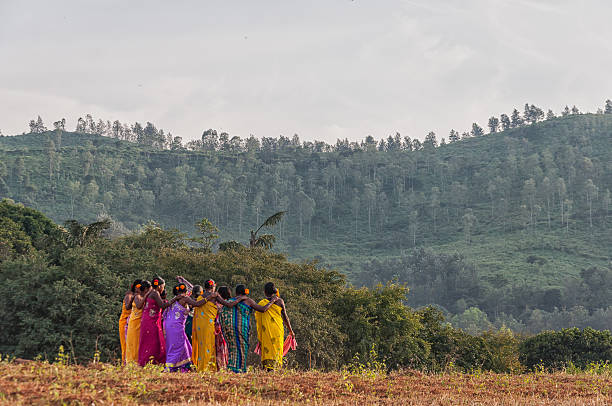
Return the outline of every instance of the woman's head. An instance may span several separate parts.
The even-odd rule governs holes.
[[[187,287],[185,284],[181,283],[174,287],[173,292],[175,296],[181,294],[183,294],[187,292]]]
[[[140,283],[140,293],[145,293],[151,288],[151,284],[150,282],[146,280],[142,280]]]
[[[154,277],[151,282],[151,285],[154,287],[152,288],[156,290],[160,293],[162,293],[164,291],[165,285],[165,281],[160,277]]]
[[[192,289],[192,295],[196,298],[201,295],[202,295],[203,291],[203,287],[200,285],[194,285]]]
[[[249,293],[249,291],[244,284],[238,284],[235,289],[236,295],[248,295]]]
[[[216,286],[214,280],[210,279],[204,283],[204,289],[207,291],[214,291]]]
[[[137,285],[138,285],[142,282],[141,281],[140,279],[136,279],[132,284],[130,289],[132,293],[136,293],[137,287]],[[140,286],[138,286],[138,288],[140,288]]]
[[[227,286],[221,286],[220,288],[219,286],[218,292],[221,297],[226,300],[230,299],[232,296],[231,289]]]
[[[264,291],[265,295],[269,297],[277,294],[278,290],[275,286],[273,282],[269,282],[264,285]]]

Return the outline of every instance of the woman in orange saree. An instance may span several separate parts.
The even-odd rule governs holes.
[[[122,304],[122,312],[119,321],[119,333],[121,349],[122,364],[125,364],[126,360],[126,348],[127,332],[127,328],[129,317],[131,313],[132,304],[136,291],[136,285],[140,284],[141,280],[137,279],[131,284],[131,289],[126,292]]]

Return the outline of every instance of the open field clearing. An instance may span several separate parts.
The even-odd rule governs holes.
[[[337,372],[332,373],[287,371],[276,373],[254,372],[242,375],[228,373],[206,374],[167,374],[156,368],[121,368],[106,364],[91,365],[87,367],[54,365],[34,361],[21,363],[0,363],[0,403],[21,405],[44,404],[124,405],[129,404],[209,404],[230,405],[307,404],[390,404],[413,405],[603,405],[612,404],[612,379],[609,375],[549,373],[515,375],[493,374],[451,374],[429,375],[414,371],[399,372],[386,375],[350,375]]]

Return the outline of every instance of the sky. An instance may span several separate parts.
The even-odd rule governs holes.
[[[142,0],[0,0],[0,131],[7,136],[27,131],[29,120],[40,115],[48,126],[64,116],[68,129],[74,129],[77,118],[90,112],[95,119],[150,122],[187,140],[197,139],[210,127],[233,135],[266,137],[298,134],[301,139],[334,142],[338,138],[361,141],[368,134],[380,139],[396,132],[421,139],[431,130],[443,138],[452,129],[465,132],[475,121],[485,128],[488,118],[531,103],[558,112],[567,104],[595,112],[612,94],[612,2],[593,0],[280,0],[276,1]]]

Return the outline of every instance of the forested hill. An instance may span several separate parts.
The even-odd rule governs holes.
[[[59,223],[72,218],[88,223],[103,215],[115,220],[115,232],[136,228],[149,220],[193,234],[195,222],[205,217],[221,229],[221,241],[234,240],[247,243],[250,229],[278,210],[289,210],[285,219],[272,230],[277,236],[276,250],[287,252],[295,259],[317,259],[346,273],[353,283],[369,285],[390,280],[405,282],[411,287],[410,304],[436,303],[456,316],[455,322],[482,327],[493,321],[527,329],[556,328],[584,320],[612,320],[612,214],[612,114],[573,114],[485,135],[477,129],[460,140],[457,133],[451,134],[451,142],[440,145],[432,132],[423,143],[396,135],[378,142],[370,137],[360,143],[339,142],[333,146],[284,138],[245,139],[206,131],[201,140],[184,145],[153,128],[148,142],[135,143],[111,137],[57,130],[0,138],[0,195],[39,209]]]

